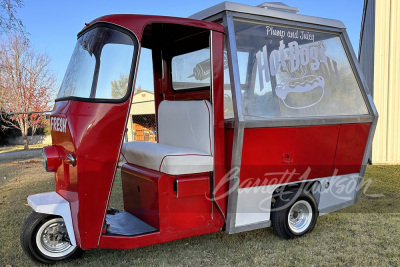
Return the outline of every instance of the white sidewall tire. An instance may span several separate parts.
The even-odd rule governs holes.
[[[64,236],[56,236],[56,240],[51,236],[41,236],[47,227],[50,232],[52,229],[54,234],[65,234],[66,229],[63,229],[64,225],[61,225],[61,228],[53,229],[50,227],[57,226],[57,223],[65,224],[63,218],[55,215],[32,212],[26,220],[21,230],[20,237],[21,246],[27,256],[36,262],[47,264],[54,264],[59,261],[64,260],[70,260],[80,256],[84,252],[81,248],[66,241]],[[42,243],[42,238],[43,238],[48,242]],[[62,233],[58,233],[60,229]]]

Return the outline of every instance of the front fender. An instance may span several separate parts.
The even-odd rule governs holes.
[[[73,227],[70,206],[69,202],[62,197],[56,192],[47,192],[49,193],[44,193],[33,195],[28,196],[27,200],[29,205],[35,212],[39,213],[55,215],[61,216],[64,219],[70,240],[72,245],[76,246],[76,240]]]

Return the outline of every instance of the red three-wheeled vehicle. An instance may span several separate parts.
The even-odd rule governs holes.
[[[142,15],[111,15],[101,17],[89,23],[78,35],[78,40],[51,115],[52,145],[43,148],[43,163],[46,171],[55,173],[56,191],[28,196],[28,202],[34,211],[27,219],[21,231],[21,247],[33,260],[50,263],[75,257],[83,250],[98,248],[129,249],[223,230],[229,234],[272,226],[277,235],[286,239],[296,238],[312,231],[318,216],[344,208],[357,202],[378,116],[347,35],[344,25],[339,21],[299,15],[295,8],[274,4],[264,4],[256,7],[225,2],[195,14],[190,19]],[[125,142],[131,122],[130,113],[138,72],[145,66],[151,66],[144,79],[152,80],[154,96],[156,142],[135,141]],[[109,209],[110,197],[117,172],[121,175],[124,211]],[[126,82],[117,82],[124,76]],[[120,168],[120,160],[125,162]]]

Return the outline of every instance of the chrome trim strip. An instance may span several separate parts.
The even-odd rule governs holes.
[[[248,231],[253,230],[270,227],[271,226],[271,222],[270,220],[266,220],[266,221],[259,222],[252,224],[244,225],[235,227],[233,230],[227,233],[232,234]]]
[[[231,233],[235,228],[235,227],[238,193],[238,185],[240,174],[241,159],[243,142],[244,125],[243,110],[241,96],[241,87],[239,77],[239,73],[237,53],[234,27],[232,15],[227,12],[223,18],[223,24],[225,28],[225,32],[227,33],[226,47],[228,55],[228,60],[233,104],[234,112],[234,130],[232,154],[231,166],[231,170],[237,170],[238,176],[230,177],[229,188],[229,192],[227,211],[226,232]]]
[[[372,107],[374,114],[376,114],[373,122],[370,127],[369,135],[367,141],[366,147],[365,149],[361,167],[360,172],[360,176],[355,195],[355,203],[357,203],[359,199],[364,178],[368,162],[368,160],[371,155],[373,138],[375,133],[379,116],[373,102],[372,95],[368,93],[368,98],[372,106]]]
[[[374,113],[376,110],[373,103],[368,97],[369,94],[370,96],[370,91],[365,78],[362,72],[361,68],[354,51],[351,44],[350,40],[345,29],[341,36],[344,45],[343,46],[347,55],[355,77],[361,90],[360,91],[364,98],[364,101],[369,111],[369,114],[373,116],[377,116],[377,113]]]
[[[241,19],[253,21],[266,22],[270,24],[274,24],[282,26],[282,25],[292,27],[309,29],[315,31],[319,31],[328,32],[331,34],[341,34],[344,28],[340,28],[328,26],[328,25],[308,23],[304,21],[293,21],[277,18],[265,16],[262,16],[254,14],[245,14],[237,12],[232,12],[235,19],[237,19],[241,20]]]
[[[345,28],[345,26],[342,22],[338,20],[322,18],[310,16],[267,9],[260,7],[234,3],[230,2],[223,2],[216,5],[196,13],[190,16],[189,18],[203,20],[208,20],[208,18],[224,11],[229,12],[239,12],[244,15],[247,14],[253,14],[266,17],[285,20],[290,21],[303,21],[307,23],[319,25],[325,25],[330,27],[341,28]]]
[[[347,202],[341,203],[337,205],[332,206],[319,210],[319,216],[321,216],[334,212],[338,210],[343,209],[352,205],[356,203],[357,201],[354,199],[348,201]]]
[[[370,115],[361,115],[357,117],[353,116],[345,117],[346,116],[329,117],[315,117],[293,118],[261,118],[258,120],[248,120],[244,121],[244,128],[262,128],[299,126],[329,125],[346,124],[371,123],[374,121],[374,117]],[[225,128],[234,128],[234,121],[230,120],[225,120]]]
[[[364,90],[361,90],[370,113],[373,119],[370,129],[365,149],[361,167],[360,172],[360,178],[358,183],[357,190],[355,196],[355,203],[357,203],[360,195],[366,169],[368,162],[368,160],[371,155],[373,138],[375,133],[376,128],[379,116],[376,108],[374,104],[372,95],[365,78],[362,72],[361,67],[357,59],[353,49],[351,48],[351,44],[348,36],[345,30],[343,35],[345,42],[349,45],[344,47],[349,49],[351,60],[349,60],[352,65],[355,75],[360,86]]]

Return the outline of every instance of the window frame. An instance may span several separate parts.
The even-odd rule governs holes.
[[[123,103],[129,99],[132,92],[133,84],[136,70],[137,66],[138,52],[140,48],[138,40],[135,34],[131,31],[127,29],[112,23],[104,22],[97,22],[85,29],[80,32],[77,37],[77,41],[82,35],[96,28],[101,27],[107,28],[118,31],[128,36],[132,39],[134,48],[133,51],[132,60],[129,75],[128,87],[124,97],[117,99],[93,98],[78,97],[76,96],[56,97],[55,102],[72,100],[73,101],[87,102],[94,103]]]
[[[235,38],[231,36],[235,31],[234,24],[234,20],[240,20],[249,22],[275,24],[284,27],[290,27],[301,28],[306,30],[319,32],[336,35],[340,38],[345,53],[360,90],[362,96],[368,110],[368,114],[362,115],[348,115],[326,116],[294,117],[269,117],[256,118],[246,116],[243,111],[243,103],[240,95],[241,89],[240,81],[231,82],[231,86],[232,94],[237,96],[234,105],[234,111],[235,117],[226,119],[225,122],[227,128],[235,128],[235,123],[242,122],[244,128],[286,127],[297,126],[329,125],[336,124],[363,123],[369,123],[373,122],[375,115],[374,109],[371,105],[370,94],[364,78],[360,76],[360,72],[359,68],[354,62],[356,58],[345,29],[336,28],[322,25],[296,21],[284,20],[279,18],[265,17],[261,16],[228,11],[223,15],[224,23],[229,34],[226,39],[230,68],[230,74],[239,73],[239,68],[236,55],[237,51]],[[231,81],[236,79],[231,77]]]

